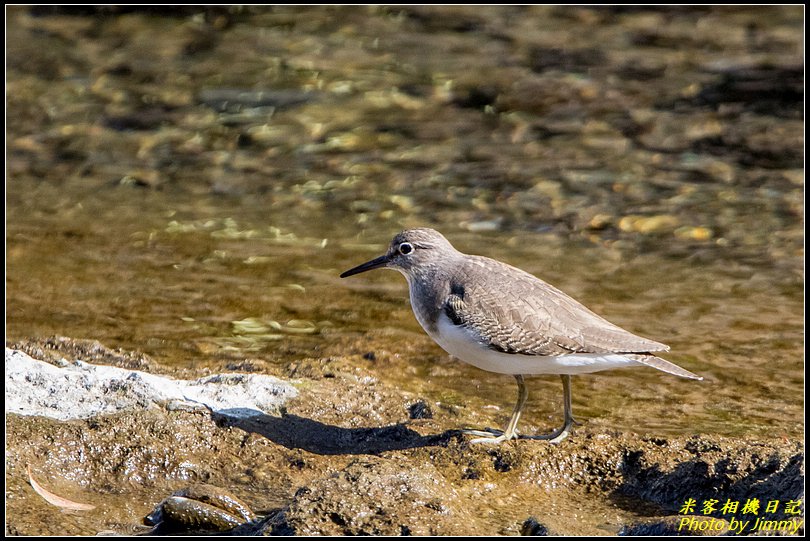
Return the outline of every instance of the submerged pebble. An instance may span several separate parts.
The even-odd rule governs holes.
[[[143,521],[148,525],[156,526],[156,531],[165,532],[192,531],[205,531],[222,532],[230,530],[244,523],[256,519],[255,515],[247,505],[231,493],[213,485],[199,484],[178,490],[159,504]]]

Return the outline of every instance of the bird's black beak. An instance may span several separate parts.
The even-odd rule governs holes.
[[[357,274],[378,268],[386,266],[390,260],[390,256],[386,254],[344,272],[339,277],[344,278]]]

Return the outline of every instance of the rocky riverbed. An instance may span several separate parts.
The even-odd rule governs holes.
[[[560,445],[521,440],[497,446],[470,445],[457,428],[477,423],[476,404],[451,409],[399,390],[396,386],[359,373],[349,360],[335,359],[330,368],[312,366],[307,375],[289,381],[297,389],[261,414],[242,416],[163,397],[120,406],[118,412],[59,421],[43,411],[21,410],[7,415],[7,533],[23,535],[121,533],[145,531],[142,520],[165,497],[186,486],[205,483],[237,495],[260,517],[238,528],[239,533],[293,533],[301,535],[489,535],[531,533],[590,535],[636,532],[687,533],[692,519],[694,533],[718,532],[696,526],[712,518],[723,533],[747,516],[739,513],[701,513],[703,501],[780,501],[784,505],[767,520],[790,520],[791,530],[804,516],[786,514],[784,503],[803,499],[804,453],[801,444],[782,439],[717,437],[703,433],[675,438],[597,430],[585,424]],[[131,375],[134,366],[159,373],[167,371],[148,358],[90,342],[55,338],[49,340],[19,343],[5,353],[7,363],[17,356],[16,369],[34,371],[36,357],[51,363],[55,371],[76,368],[74,361],[112,365]],[[27,467],[36,480],[58,495],[97,506],[94,510],[61,512],[34,493],[28,481]],[[37,388],[47,387],[45,378],[64,379],[39,370]],[[113,393],[107,384],[109,402],[119,400],[124,384]],[[697,502],[691,513],[680,513],[690,499]],[[207,531],[205,522],[195,531]],[[92,384],[83,390],[92,395]]]

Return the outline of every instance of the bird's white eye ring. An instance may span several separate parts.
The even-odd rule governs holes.
[[[402,242],[398,247],[398,251],[403,255],[407,255],[413,252],[414,248],[412,244],[407,242]]]

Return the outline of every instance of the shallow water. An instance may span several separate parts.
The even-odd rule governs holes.
[[[338,273],[382,253],[391,235],[408,226],[439,228],[460,250],[505,260],[551,282],[623,328],[671,345],[669,359],[707,378],[702,382],[687,381],[643,368],[574,378],[574,412],[582,422],[647,433],[798,436],[803,433],[803,180],[801,103],[791,94],[745,93],[733,84],[743,76],[775,64],[788,72],[801,63],[802,15],[800,8],[639,11],[538,8],[451,11],[454,22],[427,9],[330,9],[285,9],[193,18],[136,13],[76,18],[62,14],[34,17],[25,9],[11,9],[8,25],[7,338],[58,335],[97,339],[109,346],[143,351],[165,365],[222,369],[248,358],[283,364],[302,358],[351,355],[372,374],[449,406],[478,401],[483,422],[501,424],[512,408],[514,381],[451,360],[422,333],[408,306],[406,285],[399,275],[379,272],[340,281]],[[549,429],[561,419],[561,391],[557,377],[531,378],[530,408],[521,422],[524,431]],[[296,104],[211,106],[210,89],[292,90]],[[575,55],[558,50],[559,42],[570,43]],[[375,351],[374,364],[361,356]]]
[[[165,364],[217,368],[251,357],[284,363],[299,358],[363,352],[378,347],[405,356],[412,369],[403,374],[369,373],[381,377],[393,376],[404,388],[433,393],[436,400],[462,402],[471,394],[509,414],[515,386],[511,379],[451,361],[421,331],[409,308],[406,283],[398,274],[383,271],[340,281],[337,273],[380,253],[394,230],[335,238],[334,232],[358,230],[355,224],[331,227],[295,227],[277,232],[260,217],[224,215],[222,207],[198,211],[193,222],[176,220],[183,211],[145,214],[149,204],[140,204],[142,211],[105,210],[105,203],[95,199],[22,227],[11,214],[9,246],[9,338],[57,334],[97,339],[108,345],[143,351]],[[672,346],[668,358],[707,378],[702,382],[686,381],[643,368],[574,378],[576,415],[611,427],[666,434],[704,432],[730,435],[782,433],[792,436],[801,431],[802,347],[802,286],[793,273],[724,261],[700,261],[647,254],[627,256],[614,249],[575,240],[566,242],[548,233],[447,233],[459,248],[505,260],[548,280],[621,326]],[[531,378],[532,408],[523,420],[541,429],[559,423],[561,391],[556,377]],[[364,333],[382,328],[386,332],[368,342]],[[47,236],[36,233],[44,220],[52,230]],[[68,213],[69,230],[58,217]]]

